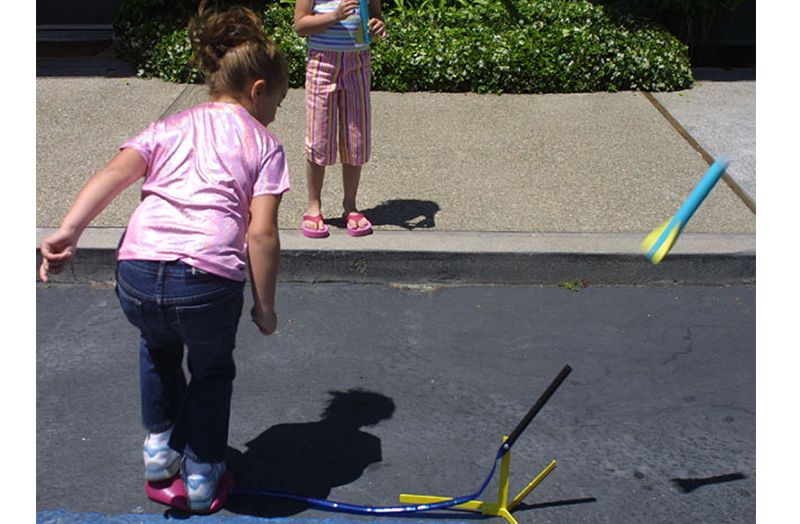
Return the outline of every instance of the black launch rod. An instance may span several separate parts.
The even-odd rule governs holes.
[[[565,365],[556,378],[550,384],[544,392],[530,409],[521,421],[517,425],[511,433],[503,445],[504,452],[509,450],[514,443],[527,427],[533,419],[567,377],[572,370],[569,365]]]

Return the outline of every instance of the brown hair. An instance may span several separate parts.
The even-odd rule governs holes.
[[[211,96],[216,97],[225,94],[236,96],[246,90],[250,82],[261,79],[265,80],[270,90],[283,86],[288,81],[288,68],[285,56],[274,42],[264,33],[261,19],[250,9],[240,6],[230,7],[221,11],[208,7],[205,0],[200,5],[198,13],[189,22],[189,36],[194,48],[193,62],[203,70]]]

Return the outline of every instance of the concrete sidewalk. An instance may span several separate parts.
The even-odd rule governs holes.
[[[440,281],[555,284],[566,279],[583,278],[595,283],[746,283],[755,281],[755,73],[733,82],[717,70],[692,91],[652,95],[631,92],[553,95],[400,94],[380,92],[373,93],[373,160],[364,168],[358,204],[374,224],[376,234],[355,240],[346,235],[340,218],[342,193],[338,166],[329,170],[323,196],[323,212],[333,225],[331,238],[311,242],[298,232],[306,194],[303,153],[304,115],[303,90],[291,90],[271,127],[285,146],[292,174],[292,190],[284,197],[280,219],[284,259],[281,278],[291,280],[400,281]],[[107,51],[91,58],[37,58],[37,240],[58,224],[87,178],[106,163],[124,140],[142,130],[149,122],[205,100],[205,87],[140,79]],[[127,189],[95,220],[84,236],[72,271],[58,278],[62,281],[106,280],[113,277],[113,249],[139,198],[139,186]],[[643,236],[674,213],[708,168],[707,156],[722,154],[733,160],[728,175],[708,197],[669,256],[660,266],[651,266],[638,251]]]

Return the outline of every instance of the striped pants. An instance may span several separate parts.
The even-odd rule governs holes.
[[[336,163],[338,150],[342,163],[359,166],[366,163],[370,156],[371,111],[370,107],[371,57],[369,49],[350,52],[324,51],[309,49],[307,57],[306,86],[306,120],[305,153],[307,160],[317,165],[332,165]]]

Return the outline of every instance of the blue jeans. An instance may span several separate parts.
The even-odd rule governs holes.
[[[223,460],[227,444],[232,386],[236,371],[232,353],[243,305],[244,282],[235,281],[200,271],[180,261],[165,262],[124,260],[118,262],[116,290],[123,310],[129,322],[140,330],[140,383],[143,428],[152,433],[161,432],[174,427],[169,445],[175,450],[186,453],[198,462],[218,462]],[[186,381],[182,365],[185,345],[190,381]]]

